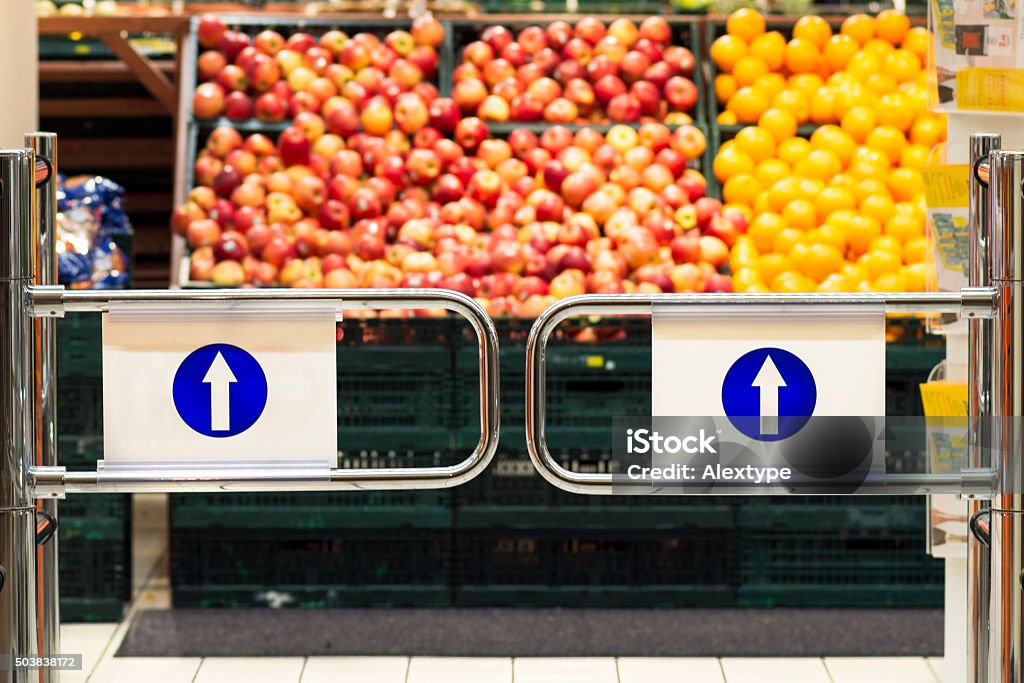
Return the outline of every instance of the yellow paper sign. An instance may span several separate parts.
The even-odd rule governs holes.
[[[927,417],[966,417],[968,413],[968,388],[966,383],[938,382],[920,384],[924,412]]]
[[[926,203],[929,209],[969,208],[969,166],[965,165],[950,165],[933,168],[922,169],[922,174]]]
[[[956,74],[956,99],[958,108],[965,109],[1010,112],[1020,112],[1024,107],[1024,69],[971,67],[959,70]]]

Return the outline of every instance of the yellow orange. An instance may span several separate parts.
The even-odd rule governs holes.
[[[898,270],[902,264],[902,259],[901,255],[890,250],[884,249],[871,250],[864,254],[858,259],[858,263],[864,266],[868,272],[869,277],[873,279],[885,274],[894,272]]]
[[[862,45],[871,39],[875,36],[875,22],[874,18],[866,14],[855,14],[846,18],[841,26],[841,34],[849,36]]]
[[[930,151],[934,146],[946,138],[946,121],[944,116],[925,115],[917,118],[912,125],[910,131],[910,139],[912,143],[924,146]]]
[[[771,212],[765,212],[758,215],[750,222],[747,233],[753,240],[756,247],[762,252],[769,252],[773,248],[774,240],[782,230],[786,228],[785,222],[781,215]],[[769,282],[774,275],[764,278]]]
[[[800,196],[799,181],[796,177],[788,177],[774,183],[766,194],[771,211],[781,214],[784,208],[792,201],[797,200]]]
[[[812,146],[810,142],[803,138],[794,137],[784,141],[779,144],[776,151],[778,158],[792,166],[812,151]]]
[[[709,51],[711,58],[719,69],[729,72],[738,60],[746,55],[748,51],[748,47],[746,43],[743,39],[733,35],[725,35],[717,38],[712,44]]]
[[[862,50],[852,57],[846,67],[845,71],[855,77],[859,82],[863,83],[872,75],[881,72],[882,68],[882,60],[873,52]]]
[[[793,38],[787,43],[785,57],[786,68],[792,73],[801,73],[817,71],[820,65],[821,55],[816,44],[808,40],[799,38]]]
[[[765,111],[758,120],[758,126],[772,135],[776,143],[780,143],[791,138],[796,135],[798,126],[797,121],[793,114],[786,110],[772,107]]]
[[[738,119],[735,113],[731,111],[721,111],[716,118],[716,122],[721,125],[735,125],[738,123]]]
[[[896,91],[899,85],[896,79],[886,73],[876,73],[868,77],[864,83],[865,88],[875,95],[880,96]]]
[[[836,174],[830,181],[828,186],[833,187],[837,187],[846,189],[852,192],[855,190],[858,182],[855,178],[846,173]]]
[[[816,290],[817,284],[814,280],[800,273],[793,271],[788,271],[781,274],[774,279],[771,284],[773,291],[784,293],[793,293],[812,292]]]
[[[902,152],[899,163],[901,167],[910,168],[921,169],[927,166],[930,153],[930,147],[920,144],[912,143],[905,146]]]
[[[904,242],[903,247],[903,259],[905,264],[926,263],[928,255],[928,242],[926,237],[913,237]]]
[[[732,270],[732,282],[734,291],[741,292],[747,292],[754,291],[762,287],[766,289],[768,288],[758,271],[754,268],[747,266],[741,266],[737,268],[732,268],[732,260],[730,256],[730,267]]]
[[[790,227],[786,227],[776,237],[773,243],[773,251],[779,253],[788,254],[795,245],[806,241],[806,234],[801,230]]]
[[[752,173],[742,173],[731,176],[725,183],[722,189],[722,196],[724,201],[731,203],[736,203],[748,205],[752,205],[762,190],[761,184]]]
[[[735,93],[738,89],[738,85],[735,77],[730,74],[718,74],[715,79],[714,84],[716,96],[719,102],[727,102]]]
[[[848,189],[840,187],[830,186],[822,189],[814,199],[815,207],[819,223],[824,223],[828,216],[840,210],[850,210],[856,208],[856,203],[852,192]]]
[[[754,162],[750,157],[737,149],[730,148],[719,152],[713,163],[713,172],[716,178],[723,183],[735,175],[751,173],[754,168]]]
[[[768,68],[764,61],[757,57],[747,55],[737,60],[733,66],[732,73],[739,87],[750,86],[760,77],[768,73]]]
[[[728,102],[727,109],[735,114],[738,122],[746,124],[755,123],[760,116],[769,108],[770,103],[768,97],[760,91],[748,86],[739,89]]]
[[[860,203],[858,209],[862,215],[869,216],[882,224],[894,215],[894,202],[889,196],[881,194],[876,194],[865,197]]]
[[[899,92],[883,95],[879,100],[876,110],[877,124],[882,125],[894,126],[903,132],[909,131],[914,119],[914,110],[908,98]]]
[[[884,10],[878,14],[875,20],[875,33],[877,37],[893,45],[897,45],[901,43],[910,29],[910,20],[905,14],[894,10]]]
[[[791,175],[792,172],[790,166],[780,159],[773,158],[762,161],[756,165],[754,174],[763,187],[771,187],[777,182]]]
[[[836,72],[844,70],[852,58],[860,51],[860,46],[856,40],[849,35],[841,34],[832,36],[823,48],[823,56],[826,64],[831,72]]]
[[[855,291],[854,285],[848,277],[838,273],[833,273],[823,280],[817,287],[817,291],[823,293],[834,293],[851,292]]]
[[[739,131],[735,138],[736,148],[747,155],[756,163],[772,157],[775,152],[775,140],[771,133],[764,129],[757,126],[749,126]]]
[[[923,27],[914,27],[909,30],[901,43],[901,47],[913,53],[924,63],[929,53],[930,34],[927,29]]]
[[[787,84],[784,76],[779,73],[774,72],[770,73],[766,73],[758,77],[752,84],[754,88],[762,91],[765,95],[771,99],[784,90]]]
[[[845,253],[847,248],[847,241],[845,233],[840,227],[827,223],[817,228],[816,233],[813,238],[816,242],[830,244],[838,249],[841,253]]]
[[[917,220],[913,216],[900,213],[894,213],[884,224],[884,234],[902,243],[918,238],[924,238],[924,231]]]
[[[894,127],[882,125],[877,127],[869,133],[865,141],[866,146],[884,153],[893,164],[898,164],[907,145],[906,140],[902,132]]]
[[[915,80],[922,68],[921,60],[913,52],[903,49],[897,49],[887,55],[884,60],[883,65],[884,72],[899,83]]]
[[[841,128],[830,124],[821,127],[812,134],[812,143],[816,148],[828,150],[838,158],[842,166],[846,167],[850,162],[857,148],[857,144],[853,137]]]
[[[782,34],[776,31],[760,34],[749,43],[749,54],[761,58],[771,71],[779,71],[783,66],[785,61],[786,41]]]
[[[831,122],[837,119],[836,106],[837,94],[835,90],[829,87],[820,87],[811,98],[810,109],[810,119],[815,123],[822,124]]]
[[[834,245],[819,243],[818,244],[800,245],[795,246],[790,256],[798,270],[817,282],[821,282],[830,275],[838,271],[844,263],[843,254]]]
[[[860,254],[866,252],[871,241],[882,233],[882,228],[878,221],[871,217],[857,213],[853,213],[842,227],[844,228],[850,251],[855,254]]]
[[[842,117],[840,124],[842,130],[849,134],[857,143],[863,143],[866,139],[868,135],[875,127],[877,123],[877,115],[873,110],[866,107],[854,107],[845,113]]]
[[[814,95],[824,84],[822,77],[816,73],[801,73],[792,75],[786,83],[788,88],[803,93],[808,99]]]
[[[727,20],[726,26],[726,30],[729,35],[740,38],[748,43],[764,33],[766,27],[764,17],[757,11],[750,8],[741,8],[732,13]]]
[[[807,40],[819,48],[824,48],[832,36],[832,30],[827,21],[818,16],[812,15],[807,15],[800,18],[793,27],[793,37],[797,39]]]
[[[876,195],[891,196],[886,180],[877,177],[871,178],[858,179],[857,183],[853,190],[854,196],[858,203],[864,201],[867,197]]]
[[[817,226],[817,214],[814,204],[805,199],[796,199],[789,202],[783,209],[782,216],[788,227],[804,231],[810,230]]]
[[[800,91],[792,89],[787,89],[775,96],[771,103],[772,107],[782,109],[792,114],[799,124],[805,123],[809,120],[810,114],[810,104],[809,99],[805,94]]]
[[[880,60],[884,60],[895,49],[892,44],[879,38],[876,38],[869,41],[863,46],[862,51],[876,55]]]
[[[789,258],[783,253],[774,252],[770,253],[764,253],[758,258],[756,266],[757,271],[765,282],[771,282],[781,274],[791,270],[793,266]]]
[[[822,149],[816,149],[794,165],[794,171],[799,175],[805,178],[816,179],[823,181],[827,181],[842,170],[842,165],[837,156],[828,150]]]
[[[899,273],[902,277],[905,284],[906,291],[915,291],[913,292],[926,291],[928,288],[928,271],[925,262],[915,262],[904,266],[900,269]]]
[[[889,175],[889,187],[893,197],[898,201],[908,201],[914,199],[916,195],[922,192],[924,183],[920,172],[916,169],[902,168],[896,168],[891,171]]]

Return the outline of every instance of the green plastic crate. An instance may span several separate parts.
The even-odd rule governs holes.
[[[929,556],[926,551],[922,517],[920,528],[910,530],[859,529],[818,531],[753,530],[741,532],[736,540],[740,559],[740,585],[736,599],[740,606],[805,606],[830,607],[940,606],[943,599],[943,562]]]
[[[60,568],[60,607],[62,620],[66,623],[80,621],[119,621],[123,616],[125,605],[130,597],[131,586],[130,516],[110,517],[73,516],[73,510],[59,510]]]

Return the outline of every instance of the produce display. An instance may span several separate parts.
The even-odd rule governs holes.
[[[646,117],[669,123],[688,123],[698,101],[698,90],[692,79],[696,65],[695,55],[686,47],[672,44],[673,27],[661,17],[650,17],[637,24],[623,17],[606,25],[594,17],[584,17],[573,26],[564,21],[554,21],[545,28],[533,24],[515,32],[501,25],[488,26],[476,39],[462,49],[461,62],[455,69],[452,95],[463,113],[494,121],[544,121],[561,123],[614,122],[638,121]]]
[[[322,113],[332,132],[344,135],[355,131],[361,125],[365,130],[384,133],[395,125],[408,130],[404,111],[437,97],[436,79],[439,61],[438,48],[446,37],[443,25],[428,14],[413,22],[410,30],[390,30],[383,38],[366,31],[349,36],[340,30],[328,30],[318,37],[299,31],[285,38],[281,33],[267,28],[253,37],[244,32],[232,30],[216,15],[204,15],[197,25],[197,40],[202,50],[196,60],[198,85],[193,94],[193,114],[200,119],[212,119],[224,116],[233,120],[284,121],[302,112]]]
[[[225,286],[280,285],[295,287],[443,287],[479,297],[493,314],[536,315],[555,299],[586,292],[730,291],[729,277],[716,272],[728,258],[727,242],[745,228],[742,212],[722,211],[720,202],[706,197],[704,175],[686,165],[704,152],[705,136],[691,125],[672,129],[658,123],[613,126],[605,135],[587,127],[574,133],[562,125],[548,128],[539,135],[525,129],[512,130],[507,139],[491,137],[486,123],[474,117],[457,120],[451,140],[429,126],[410,138],[397,130],[381,136],[360,132],[345,138],[330,132],[321,116],[305,111],[275,141],[260,133],[246,137],[228,126],[214,129],[194,164],[196,186],[172,217],[172,227],[186,238],[191,249],[190,280]],[[430,104],[433,112],[457,110],[451,100],[439,98]]]
[[[715,94],[725,108],[718,118],[720,124],[752,123],[720,146],[712,166],[727,206],[741,206],[751,217],[747,233],[731,241],[730,265],[737,291],[923,291],[928,281],[926,223],[922,173],[934,146],[946,140],[946,118],[929,112],[925,68],[930,36],[925,28],[911,28],[907,16],[887,10],[874,17],[856,14],[843,21],[838,33],[821,17],[805,16],[795,23],[790,41],[778,31],[767,31],[763,16],[746,8],[729,16],[726,33],[711,44],[709,54],[721,73],[715,79]],[[809,136],[798,136],[798,125],[818,125]]]

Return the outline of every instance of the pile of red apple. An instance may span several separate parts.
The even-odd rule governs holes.
[[[632,122],[648,117],[670,123],[689,123],[685,113],[693,111],[699,91],[691,79],[695,66],[694,54],[685,47],[672,45],[672,26],[662,17],[649,17],[639,25],[622,17],[606,25],[598,19],[586,16],[573,25],[557,20],[546,27],[528,26],[515,34],[503,25],[490,26],[462,51],[462,63],[455,69],[453,97],[463,113],[494,121],[545,121],[557,123]]]
[[[260,133],[245,138],[233,128],[216,127],[194,164],[195,186],[185,203],[173,212],[172,226],[191,246],[190,279],[223,286],[358,287],[442,287],[480,298],[492,314],[535,316],[555,299],[581,293],[729,291],[732,281],[717,272],[729,256],[728,243],[746,229],[746,217],[705,196],[705,178],[686,164],[704,153],[704,134],[690,125],[671,130],[663,124],[616,125],[606,135],[588,127],[575,132],[557,125],[538,135],[524,129],[512,130],[507,140],[491,137],[486,123],[475,117],[458,120],[450,139],[429,125],[410,137],[393,130],[382,137],[360,132],[345,138],[330,132],[321,116],[305,111],[274,141]],[[437,98],[439,115],[457,107],[449,99]]]
[[[437,89],[431,82],[436,76],[439,59],[438,48],[446,37],[443,25],[428,14],[414,21],[410,31],[393,30],[382,39],[366,31],[350,37],[339,30],[330,30],[317,37],[300,31],[286,38],[274,30],[266,29],[253,36],[229,29],[216,15],[205,15],[198,20],[197,37],[202,50],[197,59],[198,85],[193,95],[193,112],[198,119],[210,119],[222,116],[235,120],[284,121],[302,112],[322,113],[336,133],[344,134],[361,126],[365,130],[382,133],[401,123],[401,104],[415,98],[428,105],[437,95]]]

